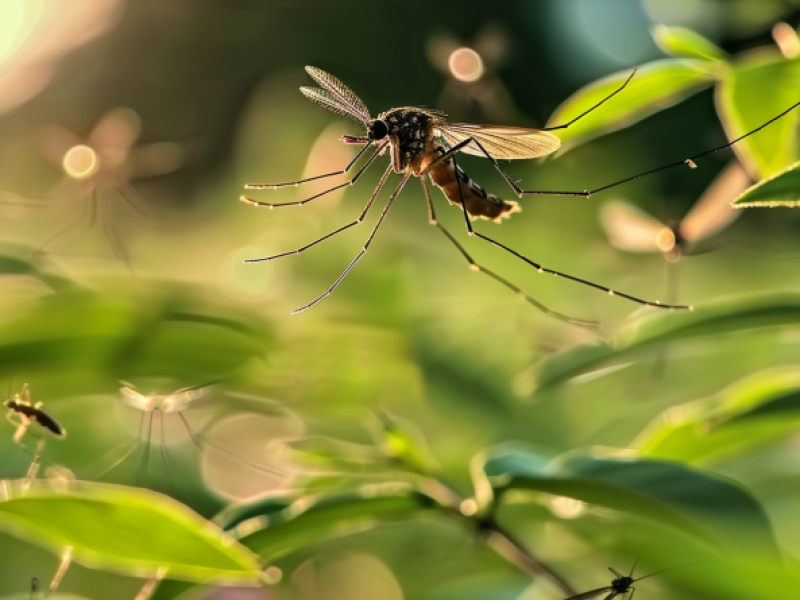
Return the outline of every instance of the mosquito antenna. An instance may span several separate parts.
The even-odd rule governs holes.
[[[612,567],[608,567],[609,571],[613,573],[612,574],[619,578],[625,577],[623,575],[613,568]]]
[[[256,464],[239,455],[238,455],[223,447],[210,441],[208,438],[197,432],[191,427],[186,417],[182,412],[177,412],[182,420],[191,439],[194,444],[199,450],[203,450],[203,445],[210,447],[221,453],[233,458],[254,469],[270,474],[280,476],[286,475],[285,471],[279,469],[275,469]]]
[[[564,124],[557,126],[543,128],[542,131],[550,131],[569,128],[568,127],[574,123],[599,107],[611,98],[622,91],[628,84],[637,72],[635,68],[630,75],[620,87],[601,100],[596,104],[576,117]]]

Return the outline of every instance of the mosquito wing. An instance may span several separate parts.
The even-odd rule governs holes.
[[[207,395],[210,389],[208,386],[199,388],[185,388],[178,391],[163,398],[161,405],[161,409],[165,412],[179,412],[183,410],[191,403]]]
[[[323,89],[308,87],[300,87],[301,92],[311,100],[320,104],[331,110],[360,122],[366,125],[371,119],[369,111],[361,99],[339,80],[325,71],[308,65],[306,71]]]
[[[575,595],[568,598],[565,600],[587,600],[593,598],[595,598],[607,593],[604,600],[610,600],[619,593],[611,587],[602,587]]]
[[[129,387],[126,386],[119,389],[123,400],[127,405],[142,411],[149,412],[154,409],[154,403],[152,398],[148,397]]]
[[[531,159],[549,154],[560,148],[560,139],[550,132],[535,129],[488,125],[480,125],[465,123],[443,123],[436,126],[449,145],[453,146],[470,138],[475,139],[493,158],[505,160],[524,159]],[[476,144],[468,144],[461,151],[467,154],[486,157]]]
[[[742,211],[734,210],[729,203],[750,186],[752,180],[736,158],[721,173],[713,182],[681,222],[680,231],[683,238],[690,243],[701,240],[724,228],[736,218]]]

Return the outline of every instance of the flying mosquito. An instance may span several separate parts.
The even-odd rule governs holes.
[[[124,454],[101,472],[97,477],[101,477],[123,462],[136,450],[142,438],[143,431],[146,430],[145,441],[145,449],[137,478],[143,478],[149,461],[150,444],[154,416],[157,411],[161,413],[160,425],[162,442],[161,449],[163,463],[173,480],[164,445],[164,414],[176,413],[180,417],[193,444],[200,450],[207,446],[252,468],[276,475],[284,475],[278,470],[253,463],[212,442],[192,428],[183,411],[207,396],[211,389],[211,385],[183,388],[167,395],[152,393],[146,395],[139,392],[130,384],[123,382],[124,386],[120,389],[121,399],[127,405],[143,412],[136,441]],[[149,418],[145,418],[149,412]]]
[[[43,403],[31,404],[29,387],[26,382],[19,393],[7,399],[4,404],[9,410],[5,418],[17,428],[12,438],[14,443],[20,445],[28,452],[21,440],[33,423],[54,436],[63,439],[66,435],[66,430],[55,418],[42,408]],[[25,478],[28,483],[35,477],[39,469],[41,456],[46,438],[41,437],[33,454],[33,459]]]
[[[297,181],[275,184],[247,184],[244,189],[275,189],[348,173],[360,159],[372,149],[371,155],[350,180],[301,201],[273,204],[242,196],[239,200],[252,205],[274,207],[303,205],[338,189],[354,184],[377,158],[388,154],[390,162],[365,207],[357,219],[295,250],[267,257],[245,260],[250,263],[266,261],[300,253],[333,236],[363,222],[377,196],[392,172],[401,175],[401,180],[390,197],[361,251],[327,290],[309,303],[294,310],[292,314],[307,310],[331,294],[367,251],[395,199],[412,175],[420,180],[425,194],[430,224],[435,225],[453,243],[475,271],[482,271],[526,300],[548,315],[573,324],[591,327],[596,323],[566,316],[542,305],[516,285],[476,263],[459,242],[436,218],[425,176],[444,193],[450,203],[461,207],[468,235],[477,237],[509,253],[543,273],[559,276],[647,306],[672,309],[691,309],[690,306],[664,304],[629,295],[581,278],[545,267],[500,242],[473,229],[471,220],[479,218],[497,222],[521,210],[517,202],[500,199],[469,178],[458,165],[456,156],[458,152],[488,158],[519,198],[525,195],[556,195],[588,198],[597,193],[662,170],[682,165],[694,169],[698,158],[727,148],[770,124],[798,106],[800,101],[761,126],[726,144],[685,159],[592,190],[578,191],[539,191],[521,189],[502,168],[497,160],[532,159],[550,154],[560,147],[560,141],[552,131],[566,128],[623,90],[636,71],[615,91],[580,115],[565,124],[542,129],[446,122],[444,113],[432,109],[412,107],[394,108],[373,118],[362,100],[338,79],[318,68],[307,66],[306,71],[322,88],[300,87],[301,92],[308,98],[332,111],[361,123],[367,129],[364,136],[341,136],[342,142],[364,146],[343,170]]]
[[[606,594],[602,600],[611,600],[619,595],[627,595],[626,600],[632,600],[635,589],[632,584],[662,572],[661,571],[649,574],[634,580],[632,576],[637,563],[635,562],[628,576],[623,575],[610,566],[609,569],[615,577],[610,586],[595,589],[572,596],[565,600],[586,600]]]

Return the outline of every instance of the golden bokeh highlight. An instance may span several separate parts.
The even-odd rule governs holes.
[[[450,72],[455,79],[464,82],[476,82],[483,76],[485,71],[483,61],[480,55],[473,49],[466,47],[460,47],[451,53],[448,60],[448,67]]]
[[[65,154],[63,158],[62,165],[65,172],[70,178],[78,180],[84,180],[89,178],[96,174],[100,167],[100,163],[99,158],[95,150],[86,145],[80,144],[70,148]]]

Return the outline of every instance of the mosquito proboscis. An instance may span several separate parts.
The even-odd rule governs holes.
[[[500,166],[498,160],[532,159],[550,154],[560,147],[560,140],[552,131],[565,129],[622,91],[635,75],[635,70],[622,85],[596,104],[567,123],[542,129],[446,122],[444,113],[431,109],[412,107],[394,108],[373,118],[362,100],[338,79],[322,70],[311,66],[305,69],[321,88],[301,87],[301,92],[314,102],[362,124],[366,130],[365,136],[342,136],[342,142],[364,146],[342,170],[301,180],[275,184],[246,184],[245,189],[276,189],[349,173],[363,156],[369,155],[366,161],[348,181],[300,201],[272,204],[241,195],[240,200],[255,206],[275,207],[304,205],[334,191],[354,184],[377,158],[388,154],[390,162],[364,209],[355,220],[295,250],[261,258],[249,259],[244,262],[260,262],[301,253],[329,238],[363,222],[391,172],[402,176],[362,249],[330,287],[311,302],[294,310],[293,314],[307,310],[332,293],[367,251],[398,194],[412,176],[419,178],[424,189],[430,223],[438,228],[454,244],[473,270],[482,271],[548,315],[572,324],[588,327],[597,326],[595,322],[571,317],[545,307],[515,284],[476,263],[467,251],[437,219],[426,183],[426,177],[445,194],[450,203],[461,206],[468,235],[476,237],[507,252],[543,273],[549,273],[643,305],[664,309],[692,309],[687,305],[675,305],[647,300],[541,265],[506,245],[473,229],[471,220],[480,218],[497,222],[521,210],[517,202],[504,200],[487,192],[458,166],[456,156],[459,152],[488,158],[517,196],[536,195],[573,196],[586,198],[625,183],[677,166],[697,168],[697,159],[724,150],[767,126],[798,106],[800,101],[755,129],[724,145],[592,190],[576,191],[523,190]]]

